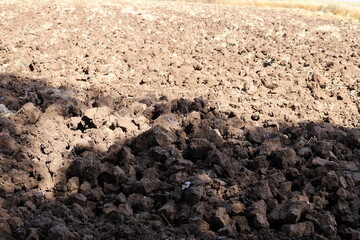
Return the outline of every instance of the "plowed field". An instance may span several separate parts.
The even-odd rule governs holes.
[[[292,11],[189,3],[137,1],[131,2],[115,1],[111,4],[97,3],[65,3],[43,1],[39,2],[0,3],[0,239],[297,239],[360,239],[360,21],[332,19]]]

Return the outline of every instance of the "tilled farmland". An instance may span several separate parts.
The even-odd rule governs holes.
[[[291,10],[278,10],[190,3],[137,1],[115,1],[111,4],[42,2],[0,3],[0,239],[8,240],[21,239],[242,239],[360,239],[360,21],[336,19],[324,15],[305,14]]]

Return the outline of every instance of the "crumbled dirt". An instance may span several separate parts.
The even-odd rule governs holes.
[[[360,111],[360,30],[358,22],[325,19],[296,15],[285,11],[167,2],[121,2],[114,5],[64,5],[43,3],[35,5],[1,4],[0,47],[0,239],[318,239],[360,239],[360,233]]]

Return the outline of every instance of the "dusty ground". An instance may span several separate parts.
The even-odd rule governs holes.
[[[322,19],[283,11],[170,2],[118,2],[112,5],[42,4],[0,4],[0,239],[293,239],[360,239],[360,201],[359,196],[360,168],[360,25],[358,21]]]

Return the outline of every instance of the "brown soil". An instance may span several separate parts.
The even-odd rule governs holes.
[[[119,3],[115,5],[91,5],[45,4],[0,4],[0,239],[309,239],[360,239],[360,233],[360,78],[360,25],[357,21],[322,19],[270,10],[169,2],[149,2]]]

